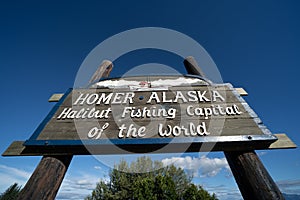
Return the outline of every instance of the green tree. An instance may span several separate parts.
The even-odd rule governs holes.
[[[19,185],[16,183],[15,183],[12,185],[4,192],[0,195],[0,200],[15,200],[20,192],[21,190],[21,186],[17,186]]]
[[[194,200],[202,199],[209,200],[213,200],[217,199],[214,193],[212,196],[205,190],[200,186],[196,186],[195,184],[190,184],[187,189],[184,193],[183,195],[183,199]]]
[[[196,200],[217,200],[215,194],[211,195],[205,190],[201,186],[197,186],[191,182],[192,178],[182,169],[171,165],[164,168],[162,162],[154,161],[154,162],[148,157],[140,157],[129,165],[126,161],[122,160],[109,174],[110,179],[107,183],[101,180],[93,191],[92,194],[85,198],[87,200],[136,200],[134,199],[143,200]],[[136,173],[141,171],[145,173]]]

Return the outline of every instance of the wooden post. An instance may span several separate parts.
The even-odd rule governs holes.
[[[197,75],[198,75],[205,78],[206,76],[205,74],[202,70],[198,65],[196,61],[192,56],[188,56],[184,61],[184,65],[186,69],[188,74]]]
[[[41,160],[39,164],[30,178],[18,196],[18,200],[27,200],[32,199],[47,200],[51,200],[55,199],[57,193],[62,182],[69,165],[72,159],[72,155],[68,156],[44,156]]]
[[[283,200],[284,198],[279,189],[265,168],[255,152],[254,151],[242,152],[224,152],[225,155],[242,195],[245,200]]]
[[[225,155],[231,169],[242,195],[245,200],[285,200],[279,189],[267,171],[255,152],[253,151],[242,152],[238,151],[234,152],[224,152]],[[185,59],[184,64],[186,68],[188,73],[195,75],[199,75],[205,78],[205,75],[202,71],[193,57],[190,56]]]
[[[27,200],[31,199],[38,200],[54,200],[67,170],[70,163],[72,159],[73,155],[69,155],[65,156],[44,156],[37,167],[32,175],[18,196],[18,200]],[[97,81],[103,77],[108,77],[113,67],[112,61],[105,60],[98,68],[91,78],[90,77],[89,83],[93,83]]]
[[[94,73],[92,77],[90,78],[89,83],[93,83],[100,80],[101,78],[105,78],[109,77],[109,75],[113,67],[113,63],[110,61],[106,60],[105,59]]]

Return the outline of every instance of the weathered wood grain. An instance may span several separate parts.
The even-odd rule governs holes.
[[[67,156],[44,156],[40,162],[38,166],[33,173],[25,186],[21,191],[17,199],[20,200],[36,199],[43,200],[53,200],[57,193],[70,163],[72,159],[72,156]]]
[[[2,155],[3,156],[16,156],[21,155],[23,151],[24,151],[26,147],[23,145],[24,141],[15,141],[11,143],[11,144],[5,151]]]
[[[238,152],[224,152],[233,174],[239,187],[243,197],[246,200],[285,200],[281,193],[279,189],[254,151],[245,151],[241,152],[237,151]]]
[[[49,98],[48,102],[57,102],[61,99],[64,94],[62,93],[57,93],[55,94],[54,94]]]
[[[194,125],[198,125],[205,121],[210,135],[204,137],[217,136],[223,136],[246,135],[263,135],[263,133],[259,127],[256,124],[253,119],[249,118],[247,119],[232,119],[210,120],[201,120],[197,119],[183,120],[167,120],[163,121],[155,120],[132,121],[126,120],[117,122],[115,121],[80,121],[76,123],[68,122],[57,122],[57,120],[53,119],[54,122],[47,125],[37,139],[40,140],[55,140],[59,139],[63,140],[88,139],[87,136],[88,132],[91,128],[96,127],[101,128],[105,122],[109,122],[109,127],[103,131],[102,135],[111,138],[118,138],[119,127],[123,124],[126,124],[127,128],[131,123],[137,128],[144,126],[147,128],[145,134],[148,135],[152,135],[153,138],[161,138],[158,134],[158,125],[163,124],[165,128],[169,125],[173,127],[176,126],[180,126],[189,127],[189,123],[193,123]],[[125,134],[128,131],[124,131]],[[184,137],[183,135],[179,137]],[[174,136],[170,136],[171,138]]]
[[[43,127],[41,132],[37,139],[40,140],[69,140],[88,139],[87,134],[90,129],[94,127],[100,128],[104,123],[109,122],[109,127],[102,133],[103,137],[112,139],[117,138],[120,126],[124,123],[127,127],[132,123],[135,127],[146,126],[146,135],[151,135],[152,138],[158,137],[158,124],[164,124],[164,127],[170,126],[173,127],[177,125],[186,127],[191,123],[198,125],[204,121],[211,135],[204,137],[218,136],[253,135],[260,135],[264,134],[260,119],[256,116],[254,112],[249,113],[249,107],[239,95],[237,91],[229,84],[213,84],[211,85],[194,86],[188,87],[186,86],[170,88],[166,93],[167,99],[174,99],[174,91],[182,91],[184,94],[187,90],[202,91],[207,91],[216,90],[225,98],[225,102],[196,102],[164,103],[157,104],[154,100],[150,104],[146,102],[150,98],[151,91],[134,91],[135,95],[132,104],[118,105],[106,105],[102,104],[98,105],[73,105],[78,96],[82,94],[100,93],[123,92],[128,90],[123,88],[113,89],[106,88],[80,89],[73,90],[65,99],[47,124]],[[159,117],[149,118],[145,117],[139,118],[131,118],[127,114],[125,118],[121,116],[125,106],[135,107],[136,109],[149,108],[155,106],[158,110],[159,108],[170,109],[176,109],[175,118],[169,119],[165,117]],[[233,105],[237,106],[242,113],[238,115],[210,116],[208,120],[203,116],[188,116],[187,111],[187,106],[193,106],[193,108],[210,108],[215,106],[232,107]],[[67,108],[72,108],[72,110],[78,111],[83,108],[91,110],[93,108],[100,111],[104,111],[110,108],[112,110],[108,117],[109,118],[95,119],[58,119],[58,116]],[[157,91],[159,98],[162,99],[162,91]],[[206,97],[211,98],[211,94],[208,92]],[[128,133],[125,129],[124,133]],[[182,134],[180,137],[184,137]]]
[[[104,60],[94,73],[92,77],[90,78],[89,83],[92,83],[100,80],[101,78],[108,77],[113,67],[113,63],[112,62],[108,60]]]
[[[176,91],[180,91],[184,94],[186,94],[188,90],[189,91],[207,91],[205,95],[208,99],[212,97],[210,91],[214,90],[219,92],[222,97],[226,98],[224,102],[219,99],[218,98],[216,102],[213,102],[214,104],[221,103],[233,103],[240,102],[240,101],[237,96],[233,94],[232,89],[227,87],[226,84],[222,86],[202,86],[180,87],[170,87],[169,90],[165,91],[156,91],[158,95],[159,98],[162,99],[162,93],[165,92],[166,94],[166,98],[167,100],[172,99],[174,99]],[[81,94],[91,94],[95,93],[98,94],[105,93],[107,96],[109,93],[128,92],[134,92],[135,96],[134,96],[133,100],[135,104],[145,105],[149,98],[151,94],[151,91],[132,91],[128,89],[127,90],[123,88],[121,89],[115,89],[101,88],[99,89],[75,89],[71,92],[63,103],[62,106],[70,106],[75,105],[71,103],[73,102],[74,103]],[[199,102],[202,104],[211,104],[212,102],[207,102],[203,101],[205,102]],[[178,102],[182,104],[187,104],[192,102]],[[157,104],[157,102],[153,101],[152,100],[151,104]],[[143,100],[140,99],[141,95],[143,98]],[[152,90],[155,91],[155,88]]]
[[[160,113],[162,117],[156,116],[157,111],[163,109],[167,112],[169,109],[176,110],[174,120],[179,119],[187,119],[185,120],[194,119],[205,119],[205,114],[199,115],[196,113],[199,112],[199,108],[201,108],[204,114],[204,109],[210,109],[214,108],[217,112],[217,115],[212,114],[208,116],[211,119],[232,119],[255,118],[250,116],[247,110],[245,109],[244,104],[238,103],[216,104],[199,104],[195,103],[187,104],[168,104],[170,103],[153,106],[148,104],[144,105],[127,105],[105,106],[72,106],[74,107],[63,106],[59,107],[56,113],[51,117],[58,122],[63,121],[73,121],[73,117],[64,117],[63,112],[71,108],[70,114],[72,111],[77,112],[83,109],[88,113],[93,109],[100,113],[102,112],[105,113],[105,111],[109,109],[111,110],[106,119],[103,115],[102,118],[94,118],[90,117],[90,119],[86,118],[82,120],[82,117],[76,118],[76,116],[74,120],[78,121],[81,120],[86,121],[90,120],[113,121],[113,120],[117,121],[125,119],[131,116],[131,109],[134,111],[143,111],[144,108],[154,113],[154,116],[150,119],[155,120],[159,119],[160,120],[166,119],[171,117],[170,115],[162,116],[162,113]],[[236,105],[241,113],[242,114],[225,114],[225,108],[231,108]],[[141,120],[146,120],[150,118],[146,116],[141,116],[139,117],[132,117],[132,119]],[[221,106],[223,114],[220,114],[216,106]],[[126,107],[130,108],[125,112]],[[190,113],[187,112],[192,112],[192,116]]]
[[[248,96],[248,94],[245,90],[244,88],[235,88],[236,91],[242,96]]]
[[[286,149],[297,148],[297,146],[286,134],[282,134],[282,133],[280,134],[274,134],[278,139],[278,140],[271,144],[268,149]]]
[[[203,71],[198,65],[196,61],[193,56],[188,56],[188,57],[184,59],[184,65],[189,75],[190,74],[195,75],[199,75],[203,77],[206,77],[205,73]]]

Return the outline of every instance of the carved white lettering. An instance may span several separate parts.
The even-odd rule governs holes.
[[[196,135],[203,136],[208,135],[210,134],[207,129],[206,123],[205,122],[199,123],[201,124],[196,125],[193,123],[189,123],[188,127],[182,126],[176,126],[176,125],[172,127],[171,125],[167,125],[167,127],[160,123],[158,126],[158,130],[159,136],[164,137],[168,137],[172,135],[175,137],[177,137],[181,135],[188,136],[198,136]]]

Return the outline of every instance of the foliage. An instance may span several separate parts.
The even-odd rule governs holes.
[[[85,198],[87,200],[136,200],[134,199],[143,200],[186,200],[217,200],[215,194],[211,195],[205,190],[201,186],[197,186],[191,182],[192,178],[181,168],[177,168],[173,165],[168,166],[163,168],[163,164],[157,161],[153,162],[149,157],[139,157],[136,161],[131,163],[129,167],[127,162],[123,160],[112,170],[109,175],[110,179],[107,183],[101,180],[93,191],[91,195]],[[147,173],[136,173],[142,171]],[[129,172],[127,174],[123,171]]]
[[[17,197],[21,190],[21,186],[17,186],[19,185],[16,183],[15,183],[9,187],[7,190],[0,195],[0,200],[13,200],[17,199]]]

